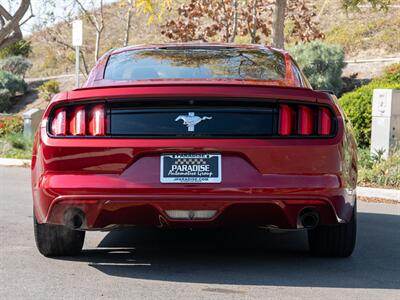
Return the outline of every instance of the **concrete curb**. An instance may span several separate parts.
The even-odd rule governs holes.
[[[357,195],[360,196],[370,198],[380,198],[384,199],[397,201],[400,202],[400,190],[390,189],[375,188],[365,187],[357,187]]]
[[[31,164],[31,160],[26,159],[22,159],[4,158],[0,158],[0,166],[30,166]]]
[[[390,189],[375,188],[365,187],[357,187],[357,195],[360,196],[370,198],[379,198],[396,201],[400,202],[400,190]],[[22,167],[20,166],[26,167],[31,165],[31,161],[27,159],[0,158],[0,166],[17,166]]]

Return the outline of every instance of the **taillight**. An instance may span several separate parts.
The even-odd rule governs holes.
[[[51,122],[50,133],[55,136],[106,136],[106,129],[105,104],[98,104],[96,105],[83,105],[58,108],[55,112]]]
[[[284,136],[328,136],[333,133],[334,125],[331,111],[327,108],[313,105],[312,105],[279,104],[279,120],[278,131],[279,135]]]
[[[293,125],[293,112],[292,108],[288,105],[280,105],[279,116],[279,134],[284,136],[288,136],[292,133]]]
[[[332,130],[332,120],[330,111],[326,108],[320,108],[319,113],[319,128],[318,133],[321,135],[330,135]]]
[[[69,128],[69,130],[70,134],[78,136],[82,136],[86,134],[86,118],[85,107],[83,106],[77,106],[72,112]]]
[[[89,134],[95,136],[104,136],[105,134],[105,118],[104,105],[101,104],[99,105],[94,106],[90,113],[89,130]]]
[[[53,135],[58,136],[65,136],[66,134],[66,109],[62,108],[55,110],[55,114],[51,124],[51,131]]]
[[[313,132],[313,126],[314,128],[313,119],[313,113],[310,107],[304,105],[300,105],[298,111],[298,133],[301,135],[311,135]]]

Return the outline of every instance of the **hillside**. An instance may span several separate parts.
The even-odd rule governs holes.
[[[338,0],[315,0],[320,26],[326,37],[326,42],[341,45],[345,48],[347,59],[360,58],[393,57],[400,57],[400,8],[391,8],[386,12],[376,12],[369,8],[361,8],[361,12],[345,12],[340,9]],[[71,42],[71,29],[69,24],[58,24],[47,30],[34,33],[30,38],[33,50],[31,57],[33,67],[27,76],[32,77],[38,77],[70,73],[74,72],[74,50],[54,40],[58,39],[67,45]],[[124,34],[123,30],[125,14],[125,9],[116,4],[105,6],[104,13],[106,24],[102,38],[101,49],[101,54],[112,48],[121,47]],[[137,44],[169,41],[168,39],[160,34],[160,27],[156,24],[147,24],[147,17],[142,15],[134,15],[132,22],[130,44]],[[95,29],[85,20],[84,27],[85,44],[83,48],[88,70],[94,63],[94,49]],[[164,15],[160,23],[175,16],[177,11],[173,9]],[[173,1],[175,8],[186,0]],[[395,4],[400,4],[400,1],[395,1]]]

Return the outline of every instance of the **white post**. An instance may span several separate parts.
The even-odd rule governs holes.
[[[74,20],[72,24],[72,44],[75,48],[76,62],[75,68],[75,72],[76,80],[75,79],[76,84],[76,88],[79,88],[80,86],[79,78],[80,74],[80,65],[79,67],[80,61],[80,46],[82,46],[83,38],[83,24],[82,20]]]
[[[76,46],[75,49],[75,54],[76,58],[75,65],[75,85],[78,89],[80,87],[79,76],[80,78],[79,72],[80,74],[80,51],[79,46]]]
[[[374,154],[381,152],[383,158],[387,159],[390,154],[390,150],[397,146],[400,141],[400,90],[390,89],[375,89],[373,92],[372,119],[371,138],[371,153]]]

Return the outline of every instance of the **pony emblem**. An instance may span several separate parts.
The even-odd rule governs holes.
[[[205,116],[203,117],[195,116],[194,112],[189,112],[188,115],[180,115],[174,120],[176,121],[183,120],[183,124],[187,126],[189,132],[193,132],[194,130],[194,126],[204,120],[210,120],[213,118],[211,117]]]

